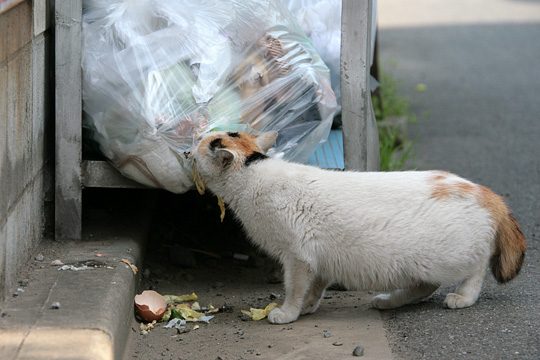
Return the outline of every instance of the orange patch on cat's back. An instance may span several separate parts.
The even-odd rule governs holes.
[[[451,174],[445,171],[436,170],[438,171],[434,171],[430,172],[432,173],[429,179],[432,181],[441,181],[447,179]]]
[[[484,186],[478,186],[479,189],[478,198],[480,205],[489,211],[496,222],[499,223],[506,217],[508,213],[508,209],[502,198],[490,189]]]
[[[464,180],[450,173],[442,171],[435,171],[430,177],[429,179],[431,187],[431,198],[438,200],[442,200],[451,197],[465,198],[474,194],[478,187],[477,185]]]

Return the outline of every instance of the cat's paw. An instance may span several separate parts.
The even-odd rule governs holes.
[[[289,323],[294,321],[298,318],[298,314],[291,311],[285,311],[280,308],[274,308],[268,315],[268,321],[273,324],[284,324]]]
[[[318,310],[320,304],[320,300],[314,303],[308,304],[304,306],[301,312],[301,315],[313,314],[314,313]]]
[[[383,293],[378,295],[374,296],[371,302],[371,306],[374,308],[382,310],[393,309],[400,306],[396,305],[392,299],[392,298],[391,294],[387,293]]]
[[[468,307],[474,304],[475,300],[456,293],[448,293],[444,301],[444,305],[448,308],[452,309],[456,309]]]

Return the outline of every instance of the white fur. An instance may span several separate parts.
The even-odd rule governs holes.
[[[436,199],[432,197],[433,172],[338,172],[272,159],[263,160],[248,166],[219,169],[211,155],[201,156],[196,155],[197,166],[209,189],[224,200],[241,221],[253,242],[282,262],[285,272],[286,299],[282,307],[273,311],[268,318],[272,323],[284,323],[296,320],[300,313],[315,312],[326,287],[331,282],[339,282],[349,289],[397,290],[374,297],[373,306],[380,308],[391,308],[423,300],[440,286],[463,282],[454,294],[449,294],[444,304],[451,308],[471,306],[477,299],[488,262],[494,250],[495,240],[494,224],[487,210],[480,206],[474,196],[454,197]],[[467,181],[453,175],[446,182]]]

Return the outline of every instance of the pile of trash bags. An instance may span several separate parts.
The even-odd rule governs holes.
[[[104,155],[126,176],[145,185],[182,193],[193,187],[190,161],[183,153],[190,151],[200,135],[218,130],[259,132],[276,129],[279,133],[277,144],[270,155],[300,162],[306,161],[317,145],[327,138],[337,106],[328,69],[284,2],[272,0],[85,0],[83,7],[83,98],[84,124]]]

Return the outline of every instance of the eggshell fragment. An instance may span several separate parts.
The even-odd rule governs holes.
[[[136,295],[134,299],[135,303],[135,307],[138,315],[146,321],[149,322],[156,320],[157,322],[161,319],[167,308],[167,304],[164,297],[155,291],[151,290],[145,290],[140,294]]]

